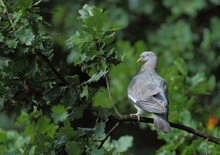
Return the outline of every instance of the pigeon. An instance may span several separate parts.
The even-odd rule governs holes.
[[[145,62],[143,66],[141,68],[138,74],[133,78],[128,87],[128,97],[134,105],[137,110],[137,114],[130,114],[130,116],[134,117],[138,117],[139,122],[140,120],[140,114],[142,114],[145,112],[149,112],[153,114],[154,118],[154,126],[157,131],[162,131],[167,133],[171,132],[171,128],[169,123],[168,122],[168,89],[165,80],[157,74],[156,70],[157,66],[157,57],[154,53],[150,51],[146,51],[141,54],[139,60],[138,58],[137,62],[141,61]]]

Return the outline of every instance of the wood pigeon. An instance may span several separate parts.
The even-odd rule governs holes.
[[[141,68],[138,74],[133,78],[128,87],[128,98],[131,100],[135,107],[138,111],[136,114],[131,114],[131,116],[135,116],[136,118],[137,116],[140,121],[140,117],[139,115],[146,111],[154,114],[154,126],[157,131],[163,131],[167,133],[171,132],[171,128],[169,123],[168,122],[168,93],[167,86],[164,79],[159,76],[156,71],[157,65],[157,57],[154,53],[150,51],[146,51],[141,54],[139,60],[138,58],[137,62],[142,61],[146,62],[145,63]]]

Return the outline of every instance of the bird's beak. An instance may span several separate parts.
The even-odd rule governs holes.
[[[143,58],[141,57],[136,61],[138,62],[143,61]]]

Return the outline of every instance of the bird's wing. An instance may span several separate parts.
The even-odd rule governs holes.
[[[168,105],[167,95],[168,96],[167,86],[164,79],[159,76],[155,71],[152,72],[141,72],[136,76],[134,78],[129,85],[128,90],[128,95],[129,97],[133,102],[135,104],[141,108],[147,111],[154,113],[162,113],[166,111],[167,110],[166,108]]]
[[[158,93],[152,96],[160,103],[160,104],[166,107],[168,105],[168,101],[167,99],[168,95],[168,91],[166,83],[164,79],[158,76],[154,79],[154,83],[157,83],[155,84],[156,88],[154,88],[158,90]]]
[[[154,84],[150,81],[149,80],[145,80],[143,76],[138,75],[137,77],[136,75],[130,83],[128,87],[128,94],[129,98],[133,99],[135,103],[138,100],[144,99],[149,97],[158,93],[158,92],[155,88]]]
[[[160,102],[153,96],[157,96],[157,95],[159,92],[158,88],[154,81],[151,80],[150,77],[146,76],[141,74],[142,75],[137,75],[131,82],[128,87],[128,96],[132,101],[133,103],[142,109],[143,109],[149,112],[156,113],[162,113],[166,111],[166,110]]]
[[[152,113],[158,114],[162,114],[162,113],[166,112],[166,108],[159,103],[158,100],[156,100],[153,96],[149,98],[147,99],[149,100],[143,100],[137,101],[137,104],[140,108]]]

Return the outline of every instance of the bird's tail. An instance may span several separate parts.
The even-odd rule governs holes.
[[[171,128],[169,123],[168,123],[166,114],[154,114],[154,126],[157,131],[163,131],[167,133],[171,132]]]

